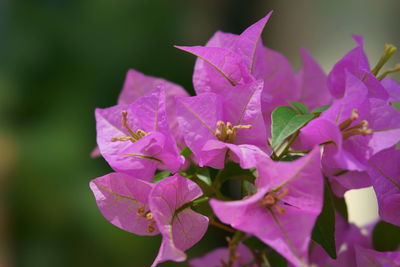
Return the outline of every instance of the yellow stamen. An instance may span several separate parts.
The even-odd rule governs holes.
[[[370,129],[350,129],[352,130],[345,131],[342,133],[343,139],[347,139],[352,136],[361,135],[368,135],[372,134],[372,130]]]
[[[264,206],[272,206],[274,205],[276,201],[275,197],[271,194],[267,194],[261,201],[261,202],[263,205]]]
[[[122,126],[124,126],[129,133],[133,138],[138,139],[136,133],[131,129],[127,123],[127,111],[123,110],[125,111],[122,111],[122,117],[121,122]]]
[[[287,188],[283,188],[278,192],[269,192],[262,198],[260,202],[262,205],[263,206],[269,209],[273,209],[274,210],[280,214],[284,214],[285,212],[285,208],[280,205],[282,204],[278,203],[278,202],[282,200],[284,197],[288,195],[289,191]]]
[[[148,220],[152,220],[153,218],[153,214],[151,212],[147,212],[145,215],[146,219]]]
[[[343,130],[350,126],[352,122],[353,122],[359,118],[358,111],[357,109],[353,109],[351,114],[350,117],[351,118],[346,119],[346,120],[339,124],[339,129],[342,130]]]
[[[147,232],[150,233],[154,232],[155,230],[155,226],[154,228],[155,221],[152,221],[148,223]]]
[[[283,198],[288,195],[289,191],[288,188],[282,188],[281,191],[277,197],[277,200],[281,200]]]
[[[136,130],[136,132],[131,129],[127,122],[127,111],[122,111],[122,116],[121,123],[124,128],[128,131],[129,135],[129,136],[112,137],[111,141],[113,142],[120,141],[128,141],[135,142],[137,141],[148,134],[148,133],[140,129]]]
[[[372,74],[376,76],[377,76],[382,67],[384,66],[391,57],[397,50],[397,48],[393,45],[389,44],[385,44],[384,49],[384,53],[381,57],[376,65],[371,71]]]
[[[134,138],[130,136],[121,136],[119,137],[112,137],[111,141],[113,142],[120,141],[130,141],[135,142]]]
[[[275,205],[273,206],[276,211],[280,214],[285,214],[286,210],[281,206],[277,205]]]
[[[234,143],[234,140],[237,134],[237,130],[240,129],[250,129],[252,125],[241,125],[233,126],[231,122],[227,122],[226,124],[222,121],[218,121],[216,125],[216,128],[215,135],[217,139],[223,142]]]
[[[145,207],[143,206],[141,206],[137,208],[137,214],[138,216],[143,217],[143,216],[145,212]]]
[[[368,121],[364,120],[352,126],[351,125],[353,122],[359,119],[358,111],[355,109],[353,109],[351,114],[350,117],[339,124],[339,128],[342,133],[343,138],[344,140],[349,138],[350,137],[358,135],[367,135],[372,134],[372,130],[368,127]]]

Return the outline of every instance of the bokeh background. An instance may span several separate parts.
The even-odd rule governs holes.
[[[109,224],[100,214],[88,186],[90,180],[111,171],[102,158],[92,159],[88,156],[95,145],[94,108],[115,105],[127,69],[134,68],[149,75],[163,77],[183,86],[192,94],[191,76],[195,58],[173,48],[173,44],[184,45],[204,44],[216,30],[238,33],[262,17],[271,9],[275,11],[263,34],[264,44],[285,54],[297,69],[299,47],[306,47],[327,72],[346,51],[354,47],[350,34],[365,35],[366,49],[373,65],[380,55],[385,42],[400,46],[399,17],[400,0],[323,1],[319,0],[306,1],[204,0],[200,1],[154,0],[0,0],[0,266],[54,267],[59,266],[149,266],[156,255],[160,241],[159,237],[146,238],[131,235]],[[201,242],[189,251],[189,255],[199,256],[205,252],[207,246],[215,247],[224,245],[223,233],[213,229]],[[389,65],[400,62],[400,58],[397,54]],[[178,266],[178,263],[166,263],[161,266]],[[355,203],[356,211],[362,203]]]

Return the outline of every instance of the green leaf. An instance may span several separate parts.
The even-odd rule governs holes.
[[[210,186],[211,186],[212,182],[210,177],[210,173],[208,168],[206,167],[201,168],[197,169],[197,171],[196,175],[198,179],[202,181],[206,184]]]
[[[286,156],[279,161],[284,161],[289,162],[293,161],[302,157],[303,156],[297,155],[290,155]]]
[[[325,106],[321,106],[316,108],[311,111],[311,113],[321,113],[326,110],[331,106],[329,105],[323,105]]]
[[[338,197],[334,194],[332,194],[332,197],[335,209],[347,222],[348,220],[348,214],[347,205],[345,200],[344,197],[340,198]],[[326,179],[327,179],[327,177],[323,177]]]
[[[308,122],[314,118],[314,115],[310,114],[305,114],[301,115],[291,108],[286,106],[280,106],[275,109],[272,113],[272,147],[275,148],[287,138],[298,130]]]
[[[399,247],[400,243],[400,227],[386,222],[380,221],[382,222],[377,223],[377,224],[374,229],[372,234],[372,238],[374,249],[378,250],[379,251],[394,251]]]
[[[186,158],[187,158],[194,153],[190,150],[190,148],[186,146],[180,153],[180,154]]]
[[[289,104],[300,114],[307,114],[308,112],[308,107],[302,103],[300,102],[293,101],[289,101]]]
[[[391,102],[391,105],[398,111],[400,111],[400,101],[395,101]]]
[[[312,233],[312,239],[316,242],[321,245],[331,258],[336,259],[337,255],[336,256],[335,233],[335,217],[334,206],[331,192],[329,187],[326,183],[324,191],[324,203],[322,211],[318,217]]]
[[[243,180],[242,183],[242,197],[255,194],[257,191],[257,190],[256,186],[252,183],[246,180]]]
[[[155,183],[171,175],[171,172],[167,170],[163,171],[161,171],[156,174],[153,179],[153,183]]]

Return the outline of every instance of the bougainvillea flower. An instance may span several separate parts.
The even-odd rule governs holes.
[[[198,56],[195,66],[193,77],[193,83],[197,94],[208,92],[212,92],[223,95],[234,86],[253,82],[255,80],[264,80],[264,86],[261,99],[262,105],[262,109],[267,128],[269,130],[270,114],[275,107],[287,104],[288,100],[296,101],[299,95],[296,85],[295,75],[289,62],[286,58],[279,53],[263,46],[261,36],[262,32],[272,13],[271,11],[263,18],[248,28],[239,35],[221,32],[215,33],[205,46],[185,47],[179,46],[178,48]]]
[[[381,83],[371,71],[368,60],[363,48],[363,37],[359,36],[353,36],[353,39],[357,42],[357,47],[352,50],[345,55],[341,60],[337,62],[328,76],[328,86],[330,91],[333,96],[337,98],[341,98],[345,94],[346,86],[346,73],[350,73],[362,81],[365,85],[368,93],[368,97],[371,97],[383,99],[388,99],[388,94]]]
[[[118,104],[130,104],[140,97],[145,95],[155,89],[161,86],[165,89],[166,104],[166,108],[167,118],[169,122],[169,126],[172,133],[178,143],[181,141],[181,131],[178,130],[178,126],[176,110],[176,105],[175,96],[189,96],[185,89],[178,85],[164,79],[145,75],[144,74],[132,69],[127,72],[123,88],[119,96],[118,100]]]
[[[365,53],[363,47],[363,37],[354,35],[353,38],[357,44],[357,46],[345,55],[342,59],[337,62],[328,76],[328,86],[331,93],[334,97],[339,98],[343,96],[345,92],[346,88],[346,73],[348,72],[360,79],[362,79],[364,75],[370,71],[370,67],[369,65],[368,58]]]
[[[324,144],[323,168],[326,175],[331,176],[344,170],[352,171],[365,172],[368,167],[368,159],[373,155],[396,144],[400,139],[400,113],[395,110],[387,101],[381,99],[368,97],[368,92],[364,83],[354,76],[347,72],[346,90],[345,95],[340,99],[336,100],[330,108],[322,113],[320,117],[315,119],[305,126],[301,131],[297,141],[296,147],[303,149],[312,149],[315,145]],[[342,179],[344,177],[340,177],[336,179]]]
[[[152,184],[140,179],[121,173],[113,173],[97,178],[90,182],[90,186],[93,192],[100,210],[104,217],[117,227],[132,233],[139,235],[155,235],[161,233],[163,238],[160,250],[156,259],[153,264],[154,267],[159,263],[167,260],[182,261],[186,259],[185,251],[199,241],[205,233],[208,227],[208,218],[191,210],[190,206],[186,207],[184,205],[192,201],[202,195],[201,189],[193,182],[179,175],[175,175],[164,179],[156,184]]]
[[[392,267],[396,267],[400,266],[400,253],[399,251],[391,252],[380,252],[358,246],[356,248],[356,256],[357,266],[369,266]]]
[[[97,133],[97,142],[102,155],[114,170],[134,175],[139,178],[144,179],[151,179],[155,172],[156,168],[167,169],[172,172],[176,172],[184,161],[183,157],[179,155],[175,142],[169,130],[165,107],[165,94],[163,89],[159,88],[127,105],[117,105],[113,107],[104,109],[96,109]]]
[[[229,252],[228,248],[217,248],[200,258],[191,259],[189,263],[193,267],[205,267],[203,266],[212,267],[216,267],[225,266],[228,262],[229,256]],[[254,258],[250,250],[245,246],[241,243],[239,243],[236,250],[235,260],[232,265],[232,267],[239,267],[246,266],[250,267],[257,266],[253,262]]]
[[[320,168],[320,157],[319,148],[316,148],[307,155],[302,158],[292,162],[273,162],[259,158],[258,175],[256,181],[257,193],[239,201],[223,201],[212,199],[210,204],[218,218],[223,222],[230,225],[234,228],[245,232],[254,235],[280,253],[296,266],[306,266],[308,261],[308,247],[310,240],[311,232],[317,217],[321,211],[323,198],[323,179]]]
[[[390,223],[400,226],[400,151],[394,147],[382,151],[373,156],[369,161],[370,165],[368,172],[371,178],[371,181],[378,199],[379,208],[379,212],[381,219]]]
[[[199,186],[190,180],[177,174],[163,179],[155,185],[149,196],[150,208],[154,219],[157,223],[158,228],[163,236],[162,243],[158,254],[152,266],[156,266],[159,263],[169,260],[180,262],[186,260],[186,254],[183,252],[188,249],[198,242],[204,235],[208,227],[208,217],[202,215],[193,211],[190,207],[183,206],[201,196],[202,192]]]
[[[381,81],[382,86],[385,88],[385,89],[389,96],[388,97],[388,101],[391,102],[396,101],[400,101],[400,83],[393,79],[389,78],[386,78]]]
[[[330,182],[331,188],[335,195],[340,197],[344,197],[344,195],[348,190],[353,189],[358,189],[367,187],[371,186],[371,180],[369,175],[367,171],[344,171],[335,175],[328,177]]]
[[[204,60],[208,63],[218,71],[218,75],[213,75],[208,79],[210,84],[205,86],[203,90],[212,91],[227,87],[236,85],[245,84],[254,80],[254,78],[250,75],[249,71],[244,64],[241,57],[228,49],[220,47],[203,47],[199,46],[189,47],[182,47],[176,46],[178,48],[196,55],[200,58]],[[204,82],[202,79],[201,81],[203,84]],[[216,86],[213,84],[219,84]]]
[[[223,97],[217,94],[211,93],[204,93],[197,96],[184,98],[178,98],[178,119],[184,136],[185,142],[197,158],[200,166],[210,166],[216,168],[223,168],[226,151],[226,144],[251,144],[266,150],[267,141],[264,123],[261,112],[260,98],[263,82],[257,81],[247,85],[232,87],[232,90]]]
[[[335,242],[337,253],[337,259],[332,259],[319,244],[314,244],[311,254],[311,262],[317,264],[317,266],[325,267],[358,266],[356,263],[355,250],[355,246],[361,246],[365,248],[372,248],[372,244],[370,235],[371,231],[373,225],[360,229],[356,225],[346,222],[340,214],[336,214],[335,225]]]
[[[254,168],[257,166],[260,157],[263,157],[264,162],[268,160],[272,161],[265,152],[258,147],[253,145],[245,145],[225,144],[227,148],[231,151],[230,155],[229,155],[231,160],[235,162],[240,164],[241,168],[246,169]]]
[[[327,79],[326,75],[318,64],[309,54],[305,49],[301,49],[300,54],[303,64],[302,68],[296,75],[296,79],[299,95],[297,101],[301,102],[310,108],[310,110],[324,105],[330,104],[332,101],[332,97],[327,87]]]
[[[256,55],[258,47],[262,46],[261,34],[264,27],[272,13],[272,12],[247,29],[241,35],[237,35],[221,32],[217,32],[208,42],[204,47],[199,46],[191,47],[176,47],[200,57],[196,62],[193,78],[193,83],[197,94],[209,92],[219,93],[221,88],[247,83],[252,81],[251,73],[253,72]]]
[[[130,104],[140,97],[145,95],[159,87],[163,87],[165,89],[166,105],[167,118],[169,122],[170,129],[178,144],[182,146],[182,142],[181,131],[178,130],[178,123],[176,117],[176,107],[175,96],[189,96],[189,94],[180,86],[164,79],[145,75],[135,70],[131,69],[127,72],[123,87],[118,99],[118,104],[124,104],[122,105]],[[96,157],[101,155],[99,148],[97,146],[91,153],[91,157]]]
[[[98,206],[101,212],[106,219],[116,226],[126,231],[139,235],[155,235],[159,233],[159,231],[155,221],[152,217],[149,207],[149,195],[154,185],[143,180],[121,173],[111,173],[95,179],[90,182],[90,187],[95,197]]]

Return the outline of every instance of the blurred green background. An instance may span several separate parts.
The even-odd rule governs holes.
[[[113,226],[104,219],[98,210],[88,184],[91,179],[109,173],[110,169],[102,158],[90,159],[89,154],[95,145],[95,131],[94,108],[115,105],[127,69],[134,68],[146,74],[165,78],[183,86],[192,94],[191,76],[195,58],[173,48],[173,44],[182,45],[204,44],[216,30],[238,33],[262,17],[271,9],[275,11],[263,35],[265,44],[283,53],[298,67],[298,47],[305,46],[327,71],[347,51],[354,47],[350,34],[365,35],[366,49],[373,65],[381,54],[385,41],[400,46],[399,17],[400,0],[323,1],[319,0],[300,1],[210,0],[195,1],[159,0],[0,0],[0,266],[149,266],[155,257],[160,243],[160,237],[145,238],[132,235]],[[189,255],[200,256],[209,248],[224,245],[223,233],[213,229],[198,245],[188,251]],[[177,263],[166,263],[161,266],[177,266]],[[400,61],[397,54],[390,64]]]

